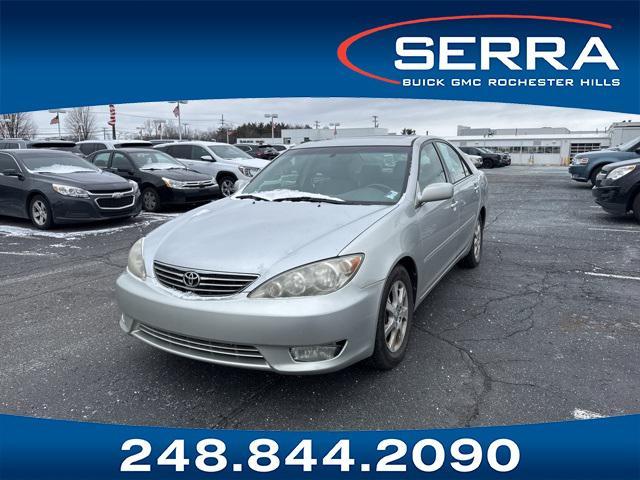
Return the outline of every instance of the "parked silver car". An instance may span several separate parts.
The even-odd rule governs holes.
[[[255,158],[233,145],[225,143],[198,141],[187,141],[178,143],[159,144],[154,147],[172,156],[192,170],[213,176],[218,184],[222,195],[226,197],[232,195],[234,183],[239,180],[249,180],[264,167],[270,163],[266,160]]]
[[[481,260],[483,228],[486,215],[487,181],[485,175],[468,162],[446,141],[431,137],[389,137],[318,141],[297,146],[282,154],[231,197],[203,206],[168,222],[132,246],[127,269],[117,280],[117,299],[122,310],[121,329],[139,339],[164,351],[208,362],[294,374],[331,372],[372,356],[375,366],[386,369],[396,366],[405,355],[415,309],[437,283],[456,263],[475,268]]]

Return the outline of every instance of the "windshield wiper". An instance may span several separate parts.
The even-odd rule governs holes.
[[[286,201],[297,202],[312,202],[338,204],[345,204],[344,200],[342,200],[327,198],[311,196],[297,196],[293,197],[285,197],[277,198],[272,201],[277,202]]]
[[[235,198],[242,199],[250,199],[262,201],[271,201],[268,199],[260,196],[249,194],[243,194],[235,197]]]

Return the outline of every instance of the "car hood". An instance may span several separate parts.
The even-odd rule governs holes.
[[[230,159],[223,160],[226,162],[231,162],[236,163],[243,166],[262,169],[263,168],[272,162],[265,160],[257,158],[242,158],[238,158]]]
[[[85,171],[74,173],[33,173],[34,179],[47,181],[53,183],[59,183],[70,186],[77,187],[92,191],[104,191],[121,189],[125,189],[129,187],[128,181],[117,175],[103,171]]]
[[[150,174],[154,175],[158,177],[164,177],[172,180],[185,181],[198,181],[211,180],[212,176],[203,174],[187,169],[155,170],[141,169],[141,171]]]
[[[605,165],[602,169],[602,171],[607,172],[609,172],[616,168],[629,165],[636,165],[640,164],[640,158],[634,158],[634,159],[623,161],[613,163]]]
[[[302,202],[274,202],[229,198],[203,206],[166,224],[148,236],[145,242],[145,257],[148,273],[153,260],[188,268],[237,273],[272,274],[315,261],[336,256],[354,239],[396,206],[348,205]]]

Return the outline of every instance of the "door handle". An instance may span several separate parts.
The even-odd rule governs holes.
[[[475,191],[478,191],[479,189],[479,185],[477,182],[473,184],[473,187]]]
[[[453,210],[455,210],[459,202],[457,201],[452,201],[450,205]]]

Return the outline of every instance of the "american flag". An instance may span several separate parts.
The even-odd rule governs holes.
[[[110,104],[109,107],[110,118],[108,122],[108,125],[114,126],[116,123],[116,113],[115,106],[112,104]]]
[[[180,108],[178,103],[174,109],[173,108],[173,113],[175,117],[179,117],[180,115]]]
[[[53,117],[50,122],[50,125],[54,125],[59,124],[59,114],[55,114],[57,115]]]

